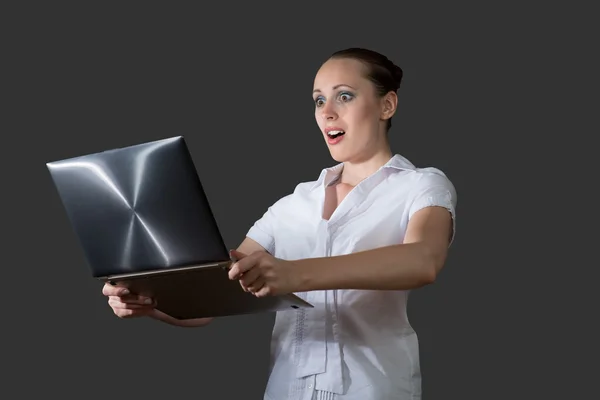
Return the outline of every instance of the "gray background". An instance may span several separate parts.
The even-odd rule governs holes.
[[[146,2],[98,2],[94,5],[29,5],[21,10],[4,8],[3,134],[9,137],[2,147],[3,201],[4,255],[3,292],[3,390],[12,392],[11,398],[91,398],[260,399],[266,383],[270,330],[274,319],[271,314],[223,318],[203,329],[182,329],[147,320],[120,320],[112,314],[97,282],[92,279],[47,172],[44,162],[175,135],[185,135],[228,246],[235,247],[255,220],[276,200],[291,191],[298,182],[315,179],[322,168],[333,164],[314,119],[311,92],[315,71],[332,51],[352,46],[365,46],[384,53],[405,70],[398,111],[391,134],[393,149],[420,166],[435,166],[446,172],[458,189],[458,233],[445,270],[434,285],[415,291],[409,305],[410,318],[420,337],[425,399],[495,399],[574,398],[593,370],[562,361],[572,350],[567,322],[584,312],[565,308],[563,286],[549,283],[552,278],[572,279],[559,268],[582,259],[560,257],[557,244],[562,235],[557,221],[538,232],[547,214],[539,209],[573,185],[564,168],[553,169],[553,187],[541,172],[543,163],[551,159],[542,147],[562,144],[548,135],[558,124],[538,100],[550,95],[549,82],[556,82],[556,64],[570,55],[555,51],[552,64],[536,65],[543,52],[559,43],[556,29],[543,36],[536,27],[546,9],[525,6],[512,10],[445,2],[383,7],[371,2],[355,7],[348,4],[292,6],[235,7],[227,4],[188,7]]]

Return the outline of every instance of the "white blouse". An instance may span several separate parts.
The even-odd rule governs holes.
[[[272,336],[270,377],[264,400],[356,400],[421,399],[421,382],[418,339],[406,315],[408,291],[340,290],[295,293],[314,305],[314,309],[282,311],[277,314]],[[260,244],[276,258],[295,259],[342,255],[403,242],[409,220],[416,211],[428,206],[440,206],[449,209],[456,227],[455,211],[457,196],[454,186],[443,172],[435,168],[418,168],[401,155],[395,155],[389,162],[354,188],[344,199],[328,221],[322,218],[326,187],[338,178],[343,164],[322,170],[318,180],[297,185],[293,193],[278,200],[249,231],[247,236]]]

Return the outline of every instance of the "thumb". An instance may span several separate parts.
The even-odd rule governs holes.
[[[248,255],[237,250],[232,249],[231,251],[230,249],[230,258],[231,258],[233,262],[235,262],[246,257]]]

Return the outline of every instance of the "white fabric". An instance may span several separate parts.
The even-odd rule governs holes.
[[[418,339],[406,315],[408,291],[327,290],[295,293],[313,304],[315,309],[283,311],[277,314],[272,337],[271,372],[264,400],[372,400],[405,399],[417,400],[421,398],[421,382]],[[249,231],[247,236],[256,241],[278,259],[295,259],[342,255],[403,242],[409,220],[416,211],[429,206],[441,206],[449,210],[455,223],[456,191],[453,185],[443,172],[434,168],[417,168],[401,155],[395,155],[388,163],[353,189],[341,203],[328,221],[321,218],[326,187],[338,178],[342,169],[342,164],[323,170],[318,180],[299,184],[293,193],[277,201]]]

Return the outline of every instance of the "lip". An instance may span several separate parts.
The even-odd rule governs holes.
[[[329,127],[325,128],[325,134],[327,134],[331,131],[344,131],[345,133],[345,129],[343,129],[339,127]]]

